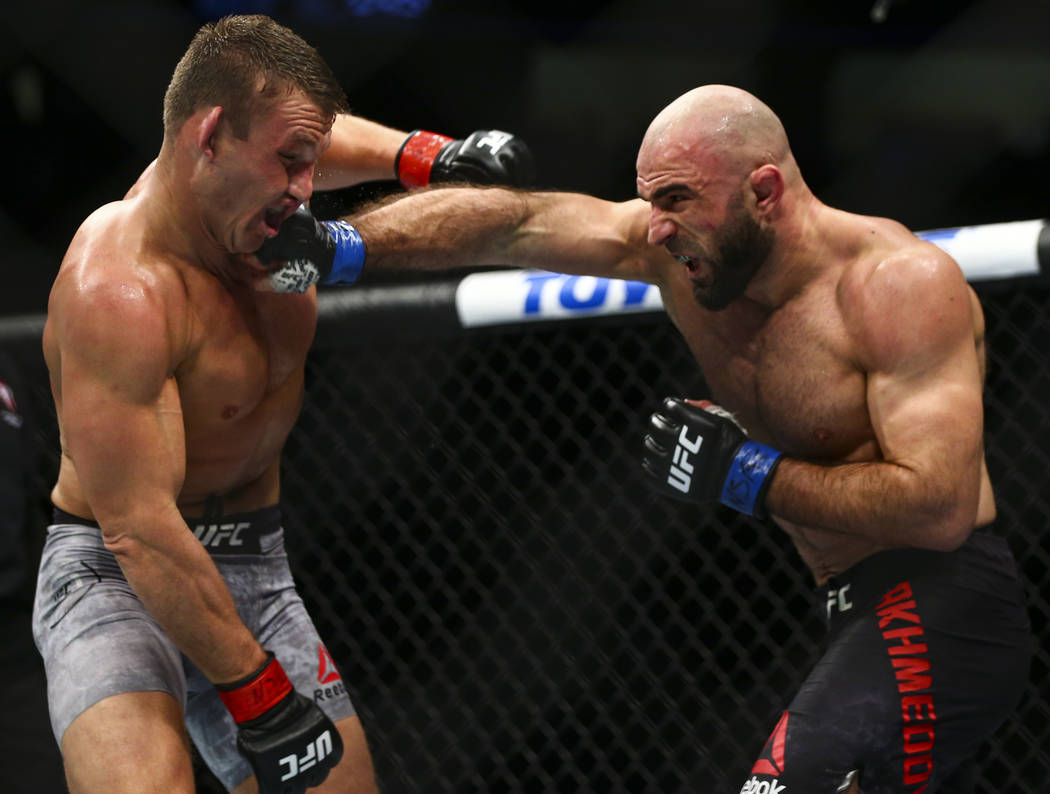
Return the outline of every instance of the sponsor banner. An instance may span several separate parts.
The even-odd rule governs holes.
[[[1045,222],[1041,220],[1029,220],[917,232],[918,236],[939,246],[955,258],[969,281],[979,281],[1038,275],[1040,271],[1038,252],[1039,236]]]
[[[455,301],[459,323],[465,328],[493,325],[581,318],[602,315],[662,311],[663,305],[657,287],[646,283],[590,276],[576,276],[541,270],[505,270],[468,274],[457,286]],[[1041,274],[1038,249],[1039,237],[1046,223],[1042,220],[1029,220],[917,232],[918,236],[941,247],[956,259],[969,281],[993,280]]]
[[[647,283],[588,276],[573,276],[540,270],[510,270],[468,274],[458,286],[456,293],[456,309],[461,325],[466,328],[491,325],[566,319],[599,315],[659,311],[663,308],[658,289]]]

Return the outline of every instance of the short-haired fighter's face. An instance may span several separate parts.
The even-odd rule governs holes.
[[[209,173],[201,185],[203,204],[208,207],[209,231],[223,248],[232,253],[250,253],[256,251],[268,237],[275,235],[281,222],[312,195],[315,164],[330,144],[332,120],[300,92],[294,91],[258,108],[246,138],[238,138],[228,124],[219,123],[213,137],[213,156]]]

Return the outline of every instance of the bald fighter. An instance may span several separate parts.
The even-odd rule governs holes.
[[[700,86],[675,100],[652,121],[637,156],[637,200],[617,204],[573,194],[444,188],[419,194],[350,217],[364,267],[446,267],[496,263],[642,281],[658,285],[664,306],[700,365],[715,402],[668,398],[652,416],[643,447],[643,474],[659,492],[697,506],[720,502],[786,531],[815,580],[829,625],[826,650],[785,710],[744,782],[740,793],[828,794],[862,790],[867,794],[972,790],[974,752],[1014,707],[1026,679],[1031,650],[1030,631],[1015,563],[995,524],[996,506],[983,452],[984,321],[978,300],[952,257],[891,219],[854,215],[825,205],[806,186],[777,115],[751,94],[732,86]],[[339,280],[330,263],[347,248],[328,228],[303,217],[292,222],[314,230],[281,250],[279,259],[297,250]]]

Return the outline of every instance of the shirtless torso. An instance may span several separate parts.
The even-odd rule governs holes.
[[[281,295],[257,291],[249,284],[225,284],[210,273],[153,244],[142,211],[148,192],[102,208],[86,223],[74,242],[54,286],[44,347],[52,379],[60,428],[64,425],[63,381],[80,375],[64,371],[62,333],[55,327],[63,316],[74,317],[82,310],[108,317],[114,333],[141,337],[157,329],[161,332],[147,343],[167,349],[156,375],[163,378],[154,414],[159,425],[177,424],[162,436],[177,445],[184,438],[184,469],[176,503],[183,516],[200,516],[209,497],[221,496],[225,512],[245,512],[276,503],[279,495],[279,455],[298,414],[302,397],[304,363],[316,323],[316,293]],[[95,517],[82,488],[63,433],[61,468],[52,498],[57,506],[86,519]],[[122,299],[130,294],[147,300],[156,310],[155,325],[144,327],[121,313]],[[119,285],[119,289],[94,290],[93,284]],[[116,437],[109,454],[121,448]],[[179,450],[166,450],[177,458]]]
[[[690,281],[677,261],[668,264],[660,283],[664,306],[700,365],[715,401],[731,410],[752,438],[780,450],[792,457],[825,465],[880,460],[883,456],[869,413],[866,378],[856,340],[844,317],[842,282],[875,265],[889,251],[905,246],[927,247],[899,224],[883,219],[865,218],[865,224],[877,233],[877,240],[836,265],[827,268],[776,311],[767,312],[751,301],[739,300],[721,311],[707,311],[696,303]],[[819,584],[886,546],[872,540],[773,518],[786,531]],[[984,320],[976,295],[969,291],[974,343],[982,377],[984,370]],[[988,524],[995,516],[994,498],[986,467],[982,464],[981,489],[976,526]]]

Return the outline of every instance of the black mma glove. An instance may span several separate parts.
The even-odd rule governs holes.
[[[495,184],[522,187],[531,185],[535,172],[532,154],[523,140],[509,133],[497,130],[478,130],[462,140],[417,129],[407,137],[399,150],[395,160],[395,173],[399,182],[408,189],[425,186],[434,183],[459,181],[485,185]]]
[[[645,438],[642,465],[651,485],[660,493],[679,499],[700,503],[716,500],[741,512],[761,518],[766,516],[764,500],[782,453],[767,446],[750,440],[731,414],[718,406],[705,401],[699,408],[679,398],[665,398],[662,410],[651,415],[649,431]]]
[[[263,264],[270,266],[268,277],[271,286],[275,292],[287,292],[302,293],[315,283],[352,283],[359,275],[365,259],[364,246],[360,236],[352,225],[344,221],[317,221],[305,204],[281,223],[277,235],[268,239],[255,254]]]
[[[271,652],[267,652],[267,661],[259,670],[237,682],[215,686],[238,726],[237,747],[250,763],[257,780],[260,794],[302,794],[307,788],[320,785],[342,757],[343,747],[340,735],[332,722],[313,701],[295,691],[281,666]]]

